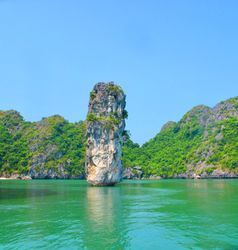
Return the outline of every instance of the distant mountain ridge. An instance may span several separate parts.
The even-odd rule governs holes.
[[[238,96],[219,103],[213,108],[201,105],[195,107],[185,114],[179,122],[169,122],[164,125],[159,133],[151,140],[141,146],[131,141],[130,137],[126,131],[124,136],[125,140],[125,144],[123,150],[123,161],[126,171],[125,178],[155,178],[159,176],[166,178],[223,178],[238,177]],[[67,121],[62,117],[57,115],[45,118],[38,122],[25,122],[23,118],[17,111],[11,110],[9,111],[0,111],[0,176],[19,178],[26,176],[30,176],[33,178],[84,178],[85,150],[85,122],[71,123]]]

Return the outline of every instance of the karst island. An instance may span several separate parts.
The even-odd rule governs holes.
[[[127,116],[127,111],[125,110],[126,102],[126,97],[121,87],[111,82],[107,83],[100,83],[96,84],[93,90],[90,94],[89,108],[87,118],[87,130],[86,135],[87,139],[86,160],[86,175],[88,183],[95,186],[111,186],[121,181],[123,171],[121,158],[122,154],[123,134],[125,127],[125,119]]]

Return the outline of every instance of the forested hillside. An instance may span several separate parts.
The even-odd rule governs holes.
[[[141,146],[133,142],[127,132],[125,132],[125,143],[123,151],[123,159],[124,167],[137,170],[141,170],[142,176],[147,177],[152,175],[166,177],[185,177],[193,178],[194,176],[203,177],[234,177],[238,175],[238,98],[233,98],[220,103],[213,108],[200,105],[185,114],[179,122],[168,122],[154,138]],[[29,175],[34,178],[84,178],[85,149],[85,122],[71,123],[67,121],[62,117],[57,115],[45,118],[38,122],[27,122],[23,118],[17,111],[9,110],[11,111],[0,111],[0,176],[21,175]]]
[[[15,174],[29,175],[34,178],[64,178],[73,177],[78,178],[83,176],[84,170],[85,147],[84,143],[85,131],[85,126],[84,122],[74,123],[67,122],[63,117],[56,115],[51,117],[45,118],[38,122],[25,122],[19,113],[11,110],[12,111],[0,112],[0,167],[1,175],[5,176]]]
[[[165,177],[218,177],[235,177],[238,173],[238,98],[233,98],[220,103],[213,108],[211,108],[201,105],[194,108],[190,111],[177,123],[173,122],[167,123],[155,137],[141,147],[133,142],[127,137],[124,150],[124,158],[125,166],[129,167],[140,166],[146,176],[153,175]]]

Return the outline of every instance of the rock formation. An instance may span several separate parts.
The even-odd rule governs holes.
[[[123,140],[123,134],[125,127],[125,118],[127,118],[125,95],[120,87],[111,82],[109,83],[100,83],[96,84],[93,90],[90,94],[90,98],[89,109],[87,119],[87,142],[86,165],[86,172],[87,180],[91,185],[102,186],[113,185],[122,179],[122,164],[121,160]]]
[[[124,119],[127,115],[124,109],[125,103],[123,91],[118,87],[112,84],[98,84],[91,93],[90,110],[87,121],[71,123],[58,115],[47,117],[37,122],[26,122],[19,112],[13,110],[5,111],[0,111],[0,178],[21,179],[25,178],[40,179],[85,179],[86,132],[88,129],[88,149],[87,166],[89,166],[88,177],[92,184],[99,185],[111,185],[119,180],[122,167],[120,159],[122,138],[121,134],[125,126]],[[195,107],[185,114],[180,121],[167,123],[155,137],[141,146],[131,140],[129,133],[123,133],[124,144],[123,149],[123,155],[124,179],[157,179],[159,175],[164,178],[238,178],[238,159],[237,155],[238,135],[238,97],[234,97],[218,104],[213,108],[201,105]],[[95,170],[98,166],[102,167],[102,173]]]

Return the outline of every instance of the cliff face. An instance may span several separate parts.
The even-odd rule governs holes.
[[[123,165],[125,169],[124,178],[155,178],[156,176],[167,177],[192,178],[223,178],[238,177],[238,98],[233,98],[222,102],[212,108],[201,105],[193,108],[178,122],[169,122],[162,128],[161,132],[141,147],[132,141],[128,133],[123,132],[125,124],[124,119],[127,115],[125,111],[125,96],[120,88],[112,84],[98,84],[92,92],[87,120],[87,129],[85,122],[70,123],[58,115],[45,118],[38,122],[26,122],[18,112],[13,110],[7,111],[0,111],[0,177],[23,178],[28,175],[33,178],[85,178],[85,159],[86,143],[88,147],[87,164],[88,177],[95,185],[110,185],[120,180],[122,168],[120,159],[121,151],[123,151]],[[121,149],[122,141],[122,132],[125,140],[123,149]]]
[[[238,98],[232,98],[216,105],[214,108],[210,109],[209,116],[206,117],[206,121],[201,128],[203,132],[201,139],[201,142],[196,149],[192,152],[190,161],[187,165],[187,169],[186,173],[191,176],[194,175],[200,176],[203,178],[211,177],[214,178],[225,178],[238,177],[238,156],[237,152],[238,132],[237,128],[238,124]]]
[[[85,126],[84,122],[70,123],[62,117],[57,115],[45,118],[38,122],[26,122],[18,112],[11,110],[9,111],[0,111],[0,177],[5,177],[20,178],[28,175],[32,178],[84,178],[85,151]]]
[[[123,134],[125,127],[125,119],[127,116],[125,109],[126,105],[125,96],[121,88],[113,83],[97,83],[90,95],[89,109],[87,119],[87,136],[86,171],[87,181],[93,185],[113,185],[121,180],[123,172],[121,158],[122,154]]]
[[[238,97],[221,102],[213,108],[201,105],[195,107],[185,114],[179,122],[168,122],[155,137],[141,147],[137,147],[128,138],[124,147],[124,162],[125,168],[140,166],[145,177],[153,175],[165,177],[192,178],[233,178],[238,177],[238,114]]]

